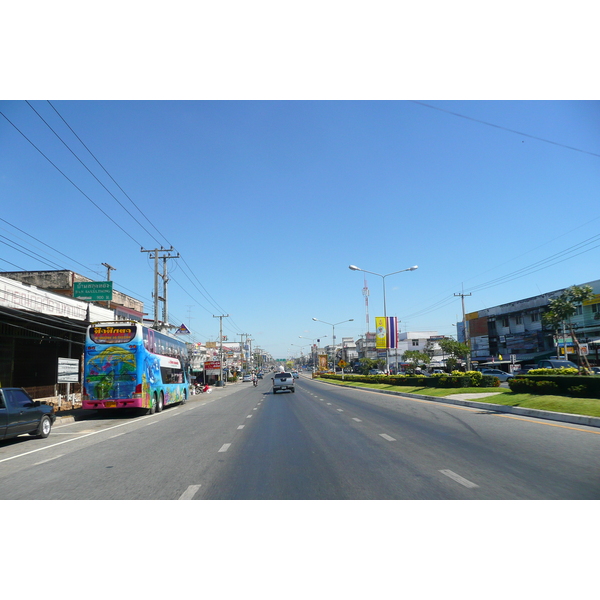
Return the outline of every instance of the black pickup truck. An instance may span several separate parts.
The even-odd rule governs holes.
[[[34,401],[22,388],[0,388],[0,440],[12,438],[22,434],[27,434],[41,438],[47,438],[56,419],[54,408],[38,401]]]

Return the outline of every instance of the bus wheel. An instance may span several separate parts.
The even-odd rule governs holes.
[[[164,396],[162,392],[161,392],[158,398],[158,400],[156,406],[156,412],[160,412],[163,410],[164,404]]]

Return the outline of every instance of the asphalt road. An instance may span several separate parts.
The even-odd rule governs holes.
[[[541,420],[333,386],[301,377],[294,392],[272,394],[268,377],[255,388],[249,383],[230,385],[154,415],[103,415],[55,428],[47,440],[23,438],[0,443],[0,499],[299,499],[600,499],[600,429]]]

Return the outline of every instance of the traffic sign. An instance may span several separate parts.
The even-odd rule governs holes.
[[[107,281],[105,282],[75,282],[73,285],[73,297],[90,301],[111,301],[113,294],[113,281]]]

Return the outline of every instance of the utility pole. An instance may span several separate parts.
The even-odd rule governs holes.
[[[111,280],[110,275],[110,271],[113,270],[117,270],[115,269],[117,268],[113,267],[107,263],[102,263],[102,267],[103,266],[107,268],[107,273],[106,280],[109,281]],[[108,301],[107,304],[107,308],[110,309],[110,301]]]
[[[222,343],[223,339],[222,330],[222,319],[230,316],[227,314],[225,315],[213,315],[214,318],[220,318],[220,333],[219,337],[220,343],[220,351],[219,355],[220,361],[220,375],[219,377],[221,386],[224,386],[223,379],[223,347]]]
[[[464,294],[464,288],[462,293],[455,293],[454,296],[461,296],[462,305],[463,321],[465,333],[465,339],[468,347],[467,362],[467,370],[470,371],[471,369],[471,348],[469,330],[468,325],[466,319],[465,313],[464,296],[471,296],[471,293],[467,294]]]
[[[170,258],[180,258],[179,252],[175,257],[168,254],[173,251],[173,247],[166,249],[162,247],[160,249],[146,250],[142,247],[141,252],[155,253],[154,255],[150,254],[149,258],[154,259],[154,291],[153,295],[154,301],[154,318],[153,327],[158,330],[160,328],[159,313],[159,308],[158,301],[163,300],[163,328],[168,329],[168,309],[167,286],[168,281],[166,260]],[[159,297],[159,285],[158,280],[160,276],[163,280],[163,297]],[[159,273],[159,258],[163,259],[163,273]],[[158,255],[163,252],[162,256]]]

